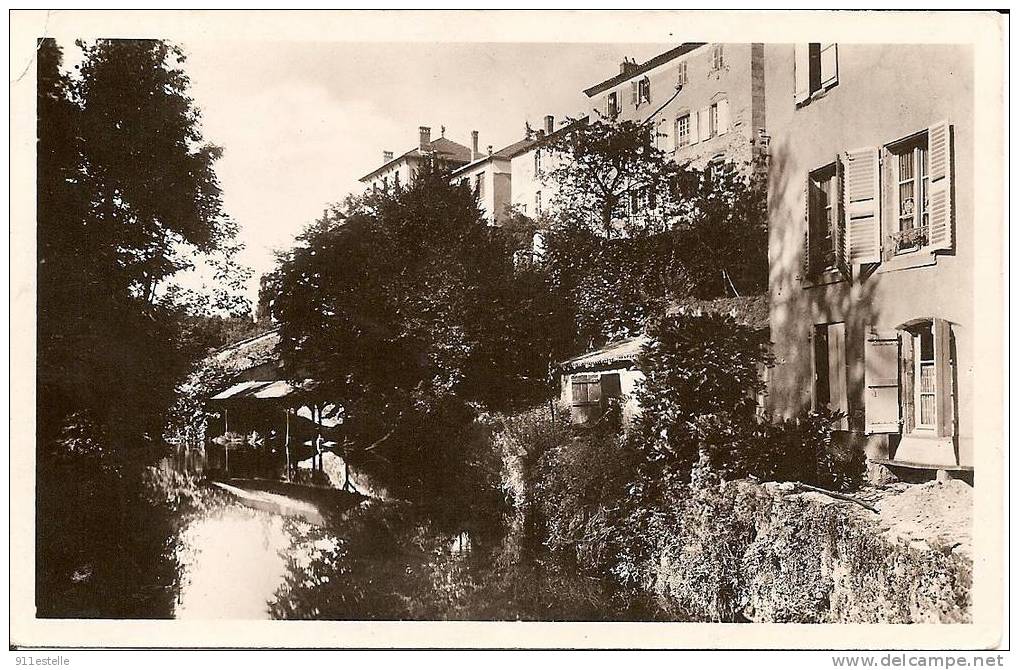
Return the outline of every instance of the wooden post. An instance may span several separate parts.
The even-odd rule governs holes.
[[[228,431],[228,409],[224,407],[224,460],[224,473],[228,475],[229,473],[229,444],[230,440],[227,436]]]
[[[286,422],[285,433],[285,442],[284,442],[286,461],[286,480],[291,482],[291,473],[290,450],[289,448],[290,444],[290,423],[289,419],[290,411],[289,407],[284,409]]]

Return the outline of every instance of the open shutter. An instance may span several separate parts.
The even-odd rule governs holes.
[[[631,103],[635,105],[639,105],[639,84],[636,80],[631,83]]]
[[[879,157],[878,150],[872,146],[846,152],[844,159],[845,184],[844,188],[846,227],[846,243],[848,251],[848,264],[855,265],[880,262],[881,241],[880,236],[880,200]]]
[[[952,366],[951,345],[951,328],[949,323],[943,319],[934,319],[933,330],[935,352],[936,384],[936,434],[940,437],[951,437],[955,435],[954,420],[954,378]]]
[[[822,204],[823,194],[819,186],[808,176],[806,188],[807,201],[806,208],[806,219],[807,251],[806,271],[808,276],[812,275],[822,269],[818,253],[817,245],[811,243],[811,239],[818,235],[822,232],[817,227],[823,215],[823,209]]]
[[[794,100],[797,104],[802,102],[809,98],[810,93],[809,86],[809,44],[805,43],[797,43],[795,47],[794,70],[795,85],[794,94]]]
[[[812,181],[808,175],[805,181],[804,194],[804,220],[803,227],[804,233],[802,254],[801,261],[801,278],[806,279],[812,275],[812,256],[810,240],[811,227],[810,223],[812,214],[812,192],[813,186]]]
[[[913,343],[913,334],[904,331],[899,333],[900,345],[900,367],[902,416],[903,434],[911,433],[915,427],[915,403],[914,399],[915,387],[915,377]]]
[[[952,216],[952,187],[950,133],[950,125],[946,122],[941,122],[930,127],[928,131],[929,178],[929,201],[930,249],[935,250],[950,250],[953,245]]]
[[[824,88],[837,82],[838,73],[837,64],[837,44],[833,43],[820,43],[820,86]]]
[[[899,338],[895,335],[870,335],[866,341],[865,354],[865,405],[866,433],[898,433],[900,428],[899,381]]]
[[[829,408],[842,412],[843,418],[835,424],[835,428],[841,430],[848,430],[848,398],[846,370],[845,322],[829,324],[827,331],[828,358]]]
[[[691,145],[699,143],[699,111],[693,111],[689,114],[688,127]]]
[[[832,236],[836,265],[839,271],[848,279],[851,275],[846,230],[846,222],[844,202],[844,194],[845,172],[843,162],[840,157],[836,157],[836,168],[835,191],[832,195],[833,201],[833,225]]]
[[[729,103],[727,99],[722,99],[717,104],[718,134],[720,135],[728,132],[730,125],[730,116]]]

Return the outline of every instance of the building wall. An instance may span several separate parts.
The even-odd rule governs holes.
[[[630,367],[620,367],[607,369],[593,372],[589,371],[568,372],[561,375],[561,385],[560,398],[562,403],[570,407],[572,420],[576,423],[583,423],[591,419],[590,413],[581,408],[573,407],[572,386],[572,379],[575,374],[588,376],[593,375],[618,374],[620,379],[620,390],[624,400],[622,407],[623,426],[631,426],[641,409],[634,395],[638,384],[646,378],[640,370]]]
[[[466,166],[455,172],[451,177],[454,182],[464,181],[473,189],[478,175],[483,173],[483,192],[479,203],[487,222],[491,225],[498,225],[504,217],[507,205],[511,202],[511,185],[512,181],[511,162],[508,158],[493,158]]]
[[[375,189],[382,190],[387,184],[390,189],[394,188],[398,173],[401,186],[405,187],[409,185],[417,168],[417,159],[413,157],[409,157],[397,161],[365,182],[366,191]]]
[[[533,218],[547,210],[549,203],[554,200],[557,189],[554,183],[547,179],[539,179],[535,166],[535,155],[539,154],[539,161],[538,166],[540,171],[546,173],[555,168],[556,157],[547,150],[542,150],[541,146],[536,146],[516,156],[511,159],[511,170],[512,178],[511,201],[514,207],[523,213]],[[541,204],[542,212],[536,211],[537,196],[541,192]]]
[[[676,160],[700,168],[714,158],[723,156],[738,162],[750,162],[752,141],[756,139],[764,120],[763,45],[727,43],[722,45],[723,63],[721,69],[714,69],[711,43],[703,46],[594,96],[592,102],[596,110],[606,114],[609,93],[616,92],[623,106],[618,119],[642,122],[654,114],[660,148],[672,152]],[[728,132],[683,148],[676,149],[676,120],[682,116],[695,113],[722,99],[729,100],[730,126]],[[646,76],[650,79],[651,100],[634,105],[632,101],[632,81],[638,81]],[[680,71],[685,66],[687,81],[677,95],[676,90]]]
[[[845,322],[846,372],[851,431],[866,444],[870,456],[894,456],[895,441],[879,435],[865,437],[865,339],[872,330],[888,332],[913,319],[939,317],[950,321],[956,342],[956,421],[958,460],[963,465],[972,464],[973,351],[972,274],[974,259],[972,108],[973,58],[968,47],[944,45],[838,45],[838,84],[808,104],[797,106],[794,101],[794,45],[765,46],[766,113],[770,131],[769,190],[770,323],[777,365],[772,371],[768,402],[771,410],[788,417],[810,406],[813,380],[809,339],[813,324]],[[861,147],[881,147],[946,119],[952,124],[955,242],[953,252],[924,257],[929,266],[897,268],[895,260],[882,262],[871,275],[847,281],[837,273],[826,280],[806,281],[801,276],[806,220],[805,188],[808,172],[835,161],[836,154]],[[881,194],[890,186],[882,173]],[[890,206],[884,197],[881,208]]]

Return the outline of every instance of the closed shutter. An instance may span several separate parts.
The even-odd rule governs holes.
[[[928,131],[929,175],[929,204],[930,246],[931,250],[950,250],[953,246],[952,215],[952,190],[950,126],[947,122],[941,122],[930,127]]]
[[[897,336],[882,336],[872,335],[866,340],[865,355],[865,403],[866,433],[898,433],[900,429],[899,378],[899,340]]]
[[[729,103],[727,99],[722,99],[717,104],[718,134],[724,134],[729,131],[730,123],[730,116]]]
[[[847,152],[844,157],[845,189],[846,244],[848,251],[848,264],[855,265],[880,262],[881,241],[880,236],[879,154],[877,148],[867,147]]]
[[[832,85],[837,82],[838,71],[837,60],[837,44],[833,43],[820,43],[820,84],[822,88]]]
[[[835,425],[837,430],[848,430],[848,398],[846,372],[845,323],[835,323],[829,325],[827,329],[828,361],[829,408],[842,412],[843,416]]]
[[[809,82],[809,44],[805,43],[798,43],[795,45],[794,68],[794,77],[795,81],[794,96],[794,100],[797,104],[803,102],[810,96]]]
[[[936,382],[936,434],[940,437],[951,437],[955,435],[954,418],[954,386],[953,363],[951,352],[951,328],[949,323],[943,319],[934,319],[933,330],[935,352]]]

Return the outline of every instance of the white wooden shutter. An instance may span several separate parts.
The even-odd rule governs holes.
[[[635,105],[639,105],[639,84],[636,80],[631,83],[631,103]]]
[[[851,265],[849,258],[846,230],[846,222],[844,200],[845,169],[842,159],[836,156],[836,170],[835,189],[831,196],[833,200],[833,209],[834,229],[832,233],[836,267],[847,279],[851,276]]]
[[[931,126],[928,131],[929,189],[929,245],[932,250],[950,250],[953,245],[952,216],[952,187],[950,133],[950,125],[944,121]]]
[[[804,279],[811,277],[813,270],[811,240],[811,218],[813,215],[813,201],[812,192],[814,187],[811,179],[808,173],[806,180],[804,191],[805,214],[804,217],[804,233],[802,254],[801,261],[801,278]]]
[[[828,325],[827,329],[829,397],[829,407],[833,410],[840,411],[844,416],[834,427],[839,430],[848,430],[848,397],[846,371],[846,357],[845,322],[841,322]]]
[[[837,60],[837,44],[833,43],[820,43],[820,83],[822,87],[826,87],[837,82],[838,71]]]
[[[691,111],[689,123],[690,144],[697,144],[700,140],[700,135],[699,131],[700,123],[700,110]]]
[[[847,152],[844,157],[844,169],[845,181],[844,190],[845,204],[847,260],[850,265],[855,265],[880,262],[881,243],[880,234],[880,204],[879,155],[876,148],[867,147]]]
[[[954,418],[954,380],[951,351],[951,328],[949,323],[943,319],[935,318],[933,322],[933,335],[935,352],[936,398],[936,421],[935,426],[936,434],[941,437],[951,437],[955,435]]]
[[[867,434],[880,433],[898,433],[900,429],[899,382],[899,361],[900,353],[898,335],[870,335],[866,341],[865,352],[865,429]]]
[[[800,103],[806,100],[810,96],[809,83],[809,44],[805,43],[798,43],[795,45],[794,68],[794,77],[795,81],[794,96],[794,102]]]
[[[729,103],[727,99],[723,99],[717,102],[718,135],[726,133],[729,129],[730,125],[730,116]]]

